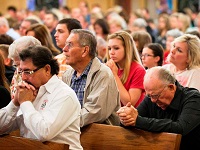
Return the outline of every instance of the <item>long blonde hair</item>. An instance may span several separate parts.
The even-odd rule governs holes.
[[[125,64],[122,76],[121,75],[121,80],[123,84],[126,82],[130,71],[131,63],[134,61],[142,65],[137,48],[136,49],[135,42],[133,40],[132,36],[128,33],[125,31],[120,31],[116,32],[112,34],[108,35],[108,36],[107,40],[114,39],[118,39],[122,41],[124,47],[125,53]],[[110,57],[108,53],[108,50],[107,53],[108,61],[110,58]]]

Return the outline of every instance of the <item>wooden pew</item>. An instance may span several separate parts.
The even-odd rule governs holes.
[[[0,150],[69,150],[69,145],[56,143],[52,142],[41,142],[37,140],[30,139],[19,137],[8,135],[1,135],[0,138]]]
[[[181,135],[179,134],[167,133],[154,133],[137,129],[134,128],[130,129],[126,129],[122,127],[118,126],[113,126],[93,123],[89,125],[82,128],[81,131],[81,143],[84,149],[85,150],[179,150],[181,139]]]

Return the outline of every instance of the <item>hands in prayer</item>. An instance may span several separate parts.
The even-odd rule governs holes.
[[[22,103],[26,101],[31,101],[32,103],[35,99],[37,94],[37,91],[34,86],[31,85],[23,81],[22,82],[18,84],[15,88],[16,88],[16,93],[15,91],[14,99],[12,100],[15,105],[18,106]]]
[[[136,121],[138,114],[137,108],[136,110],[133,106],[132,106],[130,102],[126,104],[126,106],[121,107],[117,112],[118,115],[122,124],[126,126],[135,126]]]

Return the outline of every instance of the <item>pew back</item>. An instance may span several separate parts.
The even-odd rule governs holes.
[[[67,150],[69,149],[69,145],[56,143],[52,142],[41,142],[37,140],[30,139],[19,137],[17,137],[9,135],[1,135],[0,138],[0,149],[5,150],[38,150]]]
[[[181,139],[181,135],[179,134],[167,133],[154,133],[137,129],[134,128],[130,129],[126,129],[122,127],[117,126],[113,126],[93,123],[81,129],[81,143],[84,149],[85,150],[138,150],[178,150],[180,146]]]

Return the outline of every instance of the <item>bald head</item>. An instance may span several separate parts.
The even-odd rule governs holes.
[[[174,76],[167,70],[161,67],[162,66],[156,66],[158,67],[154,67],[148,70],[144,78],[144,85],[145,89],[148,88],[152,89],[156,89],[156,88],[160,87],[165,84],[174,84],[176,80]]]

